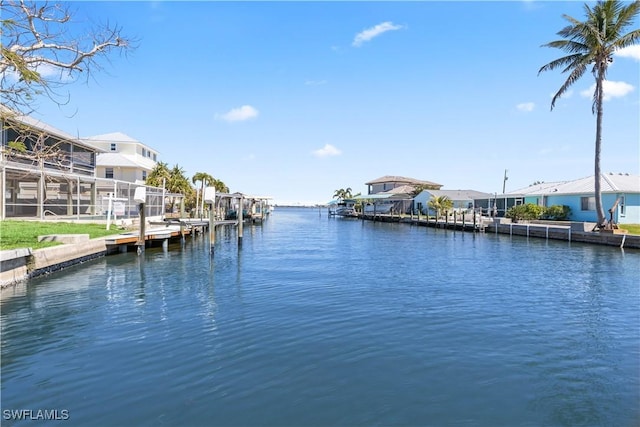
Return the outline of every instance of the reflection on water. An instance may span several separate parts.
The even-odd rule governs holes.
[[[278,209],[263,226],[245,226],[242,247],[238,247],[234,228],[219,229],[213,258],[206,234],[165,248],[149,248],[142,254],[116,254],[32,281],[28,284],[2,293],[2,409],[68,409],[71,425],[485,425],[633,426],[639,424],[640,362],[640,256],[637,252],[563,242],[338,219],[329,219],[312,209]]]

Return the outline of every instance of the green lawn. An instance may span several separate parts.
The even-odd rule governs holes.
[[[621,229],[627,230],[629,234],[640,235],[640,224],[619,224],[618,226],[620,230]]]
[[[61,244],[57,242],[38,242],[38,236],[42,235],[57,234],[89,234],[90,238],[94,238],[121,233],[124,231],[113,225],[107,230],[105,224],[97,224],[61,223],[47,222],[6,220],[0,222],[0,250],[20,248],[27,248],[38,249]]]

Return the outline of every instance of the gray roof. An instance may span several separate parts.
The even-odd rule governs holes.
[[[581,178],[577,180],[545,183],[534,185],[505,194],[508,196],[523,195],[521,196],[534,195],[582,194],[591,194],[595,192],[595,180],[593,174],[592,176]],[[640,176],[627,173],[606,173],[601,175],[600,185],[602,193],[640,193]]]
[[[426,192],[436,197],[446,196],[452,201],[488,199],[494,197],[492,194],[488,193],[481,192],[473,190],[463,190],[423,190]]]
[[[64,141],[68,141],[86,148],[90,148],[96,151],[103,151],[103,150],[86,143],[77,137],[56,128],[42,121],[29,116],[16,113],[2,105],[3,118],[31,128],[37,130],[44,132],[47,134]]]

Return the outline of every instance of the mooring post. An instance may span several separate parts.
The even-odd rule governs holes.
[[[209,227],[210,249],[210,254],[212,255],[214,254],[215,236],[215,213],[213,207],[213,205],[210,205],[209,218]]]
[[[237,237],[238,241],[238,245],[241,246],[242,245],[243,233],[243,210],[244,198],[241,196],[239,200],[239,204],[237,217],[238,223],[238,235]]]
[[[138,247],[137,252],[139,254],[143,252],[145,248],[145,226],[146,220],[145,213],[146,191],[146,187],[137,187],[134,192],[134,201],[139,203],[140,231],[139,238],[137,243]]]
[[[145,215],[145,203],[140,203],[139,206],[140,227],[140,231],[137,246],[138,244],[138,253],[144,251],[145,247],[145,224],[146,220]]]

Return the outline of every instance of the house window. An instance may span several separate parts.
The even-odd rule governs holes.
[[[142,171],[142,179],[145,180],[147,179],[147,173],[146,171]]]
[[[117,149],[117,145],[115,143],[111,143],[110,146],[110,151],[116,151]]]
[[[619,205],[618,203],[619,208],[619,212],[620,216],[625,216],[625,198],[624,196],[620,196],[619,201]]]
[[[154,153],[153,156],[153,160],[156,161],[157,160],[156,153]]]
[[[142,157],[146,157],[147,156],[147,152],[145,148],[142,148]]]
[[[112,179],[114,178],[114,172],[113,168],[105,168],[105,178]]]
[[[584,211],[595,211],[595,197],[581,197],[581,210]]]

